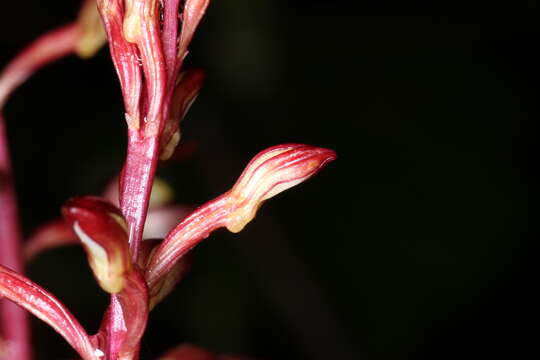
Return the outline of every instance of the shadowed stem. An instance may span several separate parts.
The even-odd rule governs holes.
[[[23,263],[20,242],[21,238],[15,192],[13,184],[4,120],[0,113],[0,264],[20,273],[23,273]],[[7,351],[4,357],[0,353],[0,358],[11,359],[27,360],[31,360],[31,349],[30,326],[28,313],[13,302],[6,300],[0,300],[0,333],[7,345]]]
[[[16,58],[12,60],[0,74],[0,263],[20,273],[24,272],[20,241],[21,237],[19,227],[15,192],[14,190],[7,138],[5,130],[5,121],[1,114],[2,109],[10,94],[35,71],[47,64],[72,53],[78,36],[78,30],[76,24],[68,24],[43,35],[38,38],[20,53]],[[9,359],[29,360],[31,356],[30,332],[29,317],[26,311],[9,301],[0,299],[0,316],[1,334],[7,343],[8,351],[4,358]]]

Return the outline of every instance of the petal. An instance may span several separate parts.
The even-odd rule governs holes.
[[[11,270],[0,265],[0,296],[8,299],[16,303],[30,312],[51,326],[56,331],[65,338],[68,343],[78,352],[83,359],[99,359],[94,355],[96,350],[89,337],[83,328],[69,311],[52,295],[25,277]]]
[[[336,156],[332,150],[299,144],[286,144],[273,147],[260,152],[248,165],[232,189],[228,192],[200,207],[184,220],[172,231],[168,235],[152,256],[147,267],[145,275],[150,288],[154,287],[175,265],[180,258],[217,228],[226,227],[233,232],[239,232],[255,215],[257,210],[265,200],[311,177],[330,161],[334,160]]]
[[[62,212],[65,217],[82,243],[87,253],[89,263],[100,286],[109,293],[116,293],[122,290],[127,276],[131,270],[131,261],[128,246],[128,240],[127,225],[119,210],[113,205],[97,197],[88,196],[70,199],[63,207]]]

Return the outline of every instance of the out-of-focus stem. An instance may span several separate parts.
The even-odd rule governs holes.
[[[38,38],[25,49],[4,69],[0,75],[0,110],[2,109],[9,95],[15,89],[37,70],[42,67],[63,57],[72,53],[79,37],[79,31],[77,24],[73,23],[61,27],[45,34]]]
[[[76,23],[71,23],[43,35],[37,39],[18,55],[0,74],[0,263],[20,273],[23,273],[23,263],[21,250],[19,225],[15,193],[14,189],[4,120],[1,114],[2,109],[10,94],[34,72],[43,66],[73,52],[79,33]],[[13,303],[5,300],[0,300],[0,316],[2,335],[8,344],[8,352],[3,358],[12,359],[29,360],[31,356],[30,329],[28,313]]]
[[[4,120],[0,113],[0,264],[20,273],[23,273],[23,263],[20,242],[21,238],[15,192],[13,182]],[[28,313],[11,301],[5,300],[0,300],[0,333],[7,345],[7,354],[2,358],[6,360],[10,359],[31,360],[31,352],[30,326]]]

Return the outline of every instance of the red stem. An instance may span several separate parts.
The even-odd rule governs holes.
[[[226,225],[226,219],[234,207],[231,206],[228,192],[199,207],[171,231],[167,237],[155,251],[147,267],[146,277],[149,288],[151,289],[173,268],[180,258],[204,239],[208,237],[211,232]]]
[[[16,198],[13,182],[9,153],[4,120],[0,114],[0,264],[20,273],[23,273],[23,262],[21,248],[21,239]],[[31,341],[29,317],[26,311],[10,301],[0,299],[0,331],[8,345],[8,351],[4,358],[9,359],[31,360]]]
[[[168,87],[174,87],[174,83],[176,79],[174,75],[177,61],[177,56],[178,50],[177,51],[178,36],[178,12],[180,0],[164,0],[163,19],[163,25],[162,38],[163,50],[166,63],[167,71]]]
[[[136,264],[148,209],[152,186],[157,166],[159,151],[159,142],[158,137],[146,137],[140,132],[136,130],[128,130],[128,144],[126,161],[120,179],[120,207],[129,227],[129,241],[132,259]],[[105,317],[105,330],[107,334],[106,360],[117,360],[121,349],[128,336],[128,329],[126,325],[126,316],[140,316],[140,314],[125,314],[118,296],[112,295],[110,306]],[[132,359],[138,359],[138,349],[133,349]]]
[[[129,241],[132,258],[134,263],[137,261],[139,250],[144,228],[152,186],[157,166],[159,151],[159,141],[157,137],[146,138],[141,132],[134,130],[129,130],[128,135],[128,141],[127,158],[121,175],[120,184],[120,207],[129,227]]]

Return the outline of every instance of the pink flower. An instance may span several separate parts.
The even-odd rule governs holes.
[[[86,251],[91,269],[103,290],[114,294],[124,313],[126,331],[119,341],[111,342],[106,337],[113,329],[108,328],[115,322],[107,321],[95,336],[88,336],[83,328],[62,304],[50,294],[19,274],[0,266],[0,295],[16,302],[49,324],[65,338],[84,359],[96,359],[103,353],[118,353],[121,359],[131,359],[137,354],[139,341],[144,331],[149,311],[163,299],[185,275],[190,268],[191,260],[186,254],[213,231],[223,226],[236,233],[252,220],[262,203],[277,194],[306,180],[315,174],[326,164],[335,159],[335,153],[331,150],[300,144],[286,144],[269,148],[256,155],[230,190],[201,206],[179,223],[163,240],[143,241],[137,263],[133,262],[128,245],[128,231],[127,224],[121,212],[117,207],[103,199],[89,196],[71,199],[64,205],[62,213]],[[183,347],[170,359],[197,359],[201,351]],[[113,306],[105,317],[116,317]],[[208,359],[220,359],[215,356]]]

